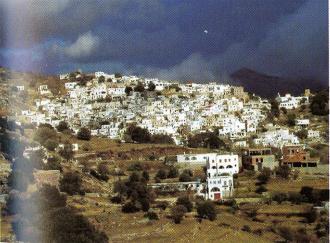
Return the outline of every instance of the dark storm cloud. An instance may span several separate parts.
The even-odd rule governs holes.
[[[60,72],[80,67],[87,71],[102,69],[106,71],[118,71],[145,74],[173,79],[190,79],[201,80],[220,79],[228,73],[245,66],[267,73],[289,76],[303,75],[326,79],[327,75],[327,1],[321,0],[271,0],[201,1],[197,0],[179,1],[98,0],[62,0],[54,1],[32,0],[10,0],[0,3],[6,12],[4,24],[0,24],[0,31],[4,28],[5,34],[0,36],[7,48],[12,50],[16,59],[21,53],[24,58],[29,50],[35,59],[25,68],[42,70],[50,72]],[[15,58],[8,62],[15,66]]]

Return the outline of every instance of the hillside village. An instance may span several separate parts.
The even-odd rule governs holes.
[[[315,92],[307,89],[299,97],[288,94],[279,94],[275,97],[261,97],[244,91],[244,87],[215,82],[203,83],[171,81],[99,72],[87,74],[77,71],[54,78],[36,77],[23,78],[20,74],[6,76],[1,84],[4,90],[8,90],[8,98],[4,101],[8,106],[1,119],[2,134],[1,147],[3,169],[1,195],[6,214],[2,226],[9,231],[1,240],[25,238],[29,232],[15,232],[13,214],[9,199],[17,197],[30,203],[34,196],[45,197],[43,188],[49,186],[59,191],[56,197],[66,196],[64,207],[73,208],[72,217],[85,217],[88,221],[85,226],[93,232],[90,237],[99,242],[144,241],[161,242],[169,239],[168,232],[177,231],[174,235],[178,240],[180,234],[193,234],[194,240],[204,239],[208,242],[221,237],[229,242],[246,240],[268,242],[294,241],[299,242],[328,242],[327,218],[329,197],[328,182],[329,171],[328,148],[328,99],[324,101],[325,91]],[[22,145],[21,155],[12,152],[6,144],[9,140]],[[22,221],[30,227],[28,221],[30,216],[21,213]],[[205,230],[220,230],[211,237]],[[16,175],[25,183],[12,183]],[[132,228],[123,227],[128,223]]]

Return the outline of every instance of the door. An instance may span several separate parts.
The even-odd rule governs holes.
[[[215,194],[214,192],[214,200],[221,200],[221,193],[220,192],[216,192]]]

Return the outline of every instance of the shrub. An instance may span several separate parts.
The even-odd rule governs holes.
[[[198,217],[201,218],[206,218],[212,221],[216,219],[216,213],[215,208],[213,202],[209,201],[205,201],[205,202],[198,203],[197,208]]]
[[[67,123],[68,122],[62,121],[60,121],[58,126],[55,128],[60,132],[62,132],[69,129],[69,127]]]
[[[134,163],[130,165],[129,166],[127,170],[130,171],[139,171],[143,170],[143,165],[142,167],[141,163],[137,162],[135,163]]]
[[[133,126],[128,127],[126,131],[126,134],[129,135],[132,140],[139,143],[149,143],[151,140],[151,136],[148,130],[137,126],[131,125]]]
[[[311,187],[305,186],[301,188],[300,194],[306,198],[309,202],[313,202],[314,200],[313,189],[314,191],[313,187]]]
[[[167,174],[166,170],[162,169],[158,170],[158,172],[156,173],[156,177],[160,179],[166,179],[167,178]]]
[[[299,203],[304,202],[304,197],[299,193],[293,192],[289,192],[288,195],[288,201],[289,201],[296,204],[301,204]]]
[[[144,170],[142,173],[142,179],[143,177],[145,181],[149,181],[150,178],[149,175],[148,171]]]
[[[251,232],[251,230],[250,226],[246,225],[245,224],[242,228],[242,231]]]
[[[159,218],[157,214],[158,213],[152,212],[148,212],[143,216],[146,217],[150,220],[159,220]]]
[[[182,182],[187,182],[192,181],[192,178],[193,174],[191,170],[186,169],[180,174],[179,181]]]
[[[280,204],[284,201],[288,200],[287,199],[287,195],[284,193],[277,193],[272,196],[272,200],[273,200],[279,203]]]
[[[57,149],[58,143],[56,140],[51,139],[47,139],[44,144],[44,146],[47,150],[51,151],[55,151],[56,147]]]
[[[191,212],[193,208],[193,205],[188,196],[181,196],[183,197],[179,197],[176,202],[176,205],[182,205],[186,207],[187,211],[187,212]]]
[[[139,209],[135,204],[134,202],[130,201],[126,203],[122,206],[122,212],[127,213],[134,213],[139,211]]]
[[[305,216],[308,223],[312,223],[315,222],[318,216],[317,212],[315,211],[317,210],[312,209],[306,213]]]
[[[170,204],[166,201],[160,201],[162,202],[158,202],[156,205],[156,208],[161,208],[159,209],[165,210],[168,206]]]
[[[55,130],[50,126],[44,127],[46,126],[41,126],[35,131],[34,136],[34,140],[38,141],[41,145],[44,145],[46,141],[50,139],[55,140],[57,139],[57,134]]]
[[[149,210],[150,206],[149,200],[146,198],[139,198],[139,200],[138,200],[141,205],[141,207],[142,211],[147,212]]]
[[[283,178],[284,179],[288,179],[291,173],[291,171],[290,167],[286,165],[281,165],[283,166],[278,167],[276,171],[276,175]]]
[[[292,230],[292,229],[282,226],[284,227],[279,227],[278,232],[279,230],[279,234],[286,240],[289,241],[293,241],[294,239],[294,234]]]
[[[68,172],[64,174],[62,179],[60,181],[60,190],[69,194],[70,195],[80,194],[84,194],[83,190],[82,189],[82,181],[79,174],[74,172]]]
[[[171,211],[171,216],[174,222],[174,223],[179,224],[182,220],[183,217],[187,211],[186,207],[182,205],[177,205],[173,207]]]
[[[91,133],[89,129],[84,127],[82,128],[78,131],[77,138],[81,140],[90,140],[91,138]]]
[[[111,197],[110,201],[113,203],[119,204],[122,203],[122,198],[119,196],[115,196]]]
[[[267,191],[267,188],[263,185],[260,186],[256,189],[256,193],[261,194],[262,194],[262,193]]]
[[[265,184],[269,181],[271,174],[271,170],[267,168],[264,168],[260,174],[259,174],[257,178],[260,183],[261,184]]]
[[[171,166],[168,171],[168,173],[167,177],[170,178],[174,178],[178,177],[179,173],[177,168],[173,166]]]

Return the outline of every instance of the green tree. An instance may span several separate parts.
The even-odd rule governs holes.
[[[57,130],[60,132],[62,132],[69,129],[68,123],[65,121],[60,121],[58,127],[57,125]]]
[[[82,128],[80,128],[79,132],[78,130],[77,138],[81,140],[90,140],[91,138],[91,132],[88,128],[84,127]]]
[[[82,188],[82,182],[81,178],[79,174],[75,172],[68,172],[64,174],[63,177],[60,181],[60,190],[69,194],[70,195],[80,194],[84,194],[84,192]]]
[[[186,207],[182,205],[178,205],[174,206],[171,210],[171,216],[174,222],[174,223],[178,224],[182,221],[183,217],[187,211]]]
[[[98,80],[99,83],[104,83],[105,81],[105,77],[103,75],[99,77]]]
[[[51,139],[47,139],[44,144],[44,146],[47,150],[51,151],[55,151],[56,147],[57,149],[58,143],[56,140]]]
[[[134,91],[137,92],[138,92],[142,93],[145,89],[143,83],[139,82],[138,83],[134,88]]]
[[[125,88],[125,92],[128,97],[133,90],[133,88],[129,86],[126,86]]]
[[[215,207],[213,203],[214,202],[209,201],[205,201],[197,204],[197,209],[198,217],[200,218],[204,218],[208,219],[212,221],[216,219],[217,213],[216,215]]]
[[[149,82],[148,87],[149,92],[150,91],[154,91],[156,87],[154,83],[153,82]]]
[[[140,143],[149,143],[151,140],[151,136],[148,130],[137,126],[131,125],[133,126],[128,127],[126,131],[126,135],[127,133],[131,138],[134,141]]]
[[[193,208],[193,205],[188,196],[182,196],[178,198],[176,202],[176,205],[183,205],[185,208],[186,206],[187,212],[191,212]]]
[[[166,170],[162,169],[159,169],[158,172],[157,172],[155,177],[159,178],[160,179],[166,179],[167,178],[167,174]]]
[[[291,171],[290,167],[286,165],[281,165],[283,166],[278,167],[276,171],[276,175],[283,178],[284,179],[288,179],[291,173]]]
[[[328,115],[329,113],[329,95],[328,90],[323,90],[317,93],[316,93],[314,97],[312,97],[310,105],[310,108],[313,115],[317,115],[321,116]]]
[[[287,122],[288,126],[293,127],[291,126],[295,126],[296,120],[295,122],[296,118],[296,115],[293,113],[291,113],[287,115]]]

